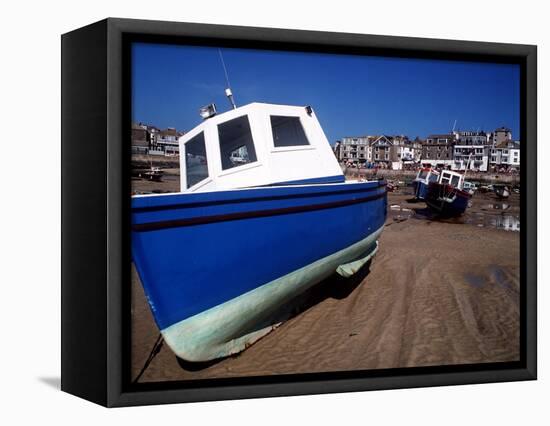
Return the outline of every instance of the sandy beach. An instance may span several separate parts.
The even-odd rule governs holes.
[[[508,361],[519,360],[519,234],[502,225],[502,217],[519,218],[519,196],[514,194],[506,203],[496,201],[493,194],[476,194],[467,215],[457,220],[444,222],[429,220],[424,203],[409,203],[410,188],[388,195],[388,219],[380,240],[380,249],[370,266],[348,280],[335,275],[324,281],[302,296],[293,305],[293,317],[242,353],[199,368],[180,362],[165,343],[137,381],[145,382],[317,372]],[[159,335],[136,272],[132,271],[132,378],[136,378],[142,369]]]

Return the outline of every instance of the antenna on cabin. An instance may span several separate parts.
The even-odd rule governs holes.
[[[454,132],[456,127],[457,121],[456,119],[455,119],[452,130],[452,132]]]
[[[233,109],[237,108],[234,100],[230,84],[226,67],[221,50],[222,49],[218,49],[218,51],[222,65],[224,71],[227,87],[225,90],[225,94],[229,100],[230,104],[231,104]]]

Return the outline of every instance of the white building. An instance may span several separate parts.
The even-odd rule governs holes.
[[[404,136],[394,136],[393,139],[393,145],[395,148],[396,155],[399,160],[404,161],[418,162],[420,160],[422,153],[422,146],[420,141],[411,141],[408,137]]]
[[[453,151],[453,155],[452,170],[463,171],[467,169],[477,171],[487,171],[489,167],[489,158],[490,144],[489,137],[484,131],[459,131],[454,133],[457,141]]]
[[[154,143],[155,153],[160,153],[160,155],[179,155],[179,143],[178,139],[181,134],[177,132],[176,128],[168,128],[161,131],[156,132],[155,139]]]
[[[511,168],[519,169],[520,163],[520,145],[518,141],[507,140],[497,144],[491,148],[490,165],[498,170],[499,169],[503,169],[507,170]]]
[[[461,145],[486,145],[490,144],[489,135],[483,131],[454,131],[453,133],[455,136],[457,143]]]
[[[487,171],[489,166],[489,156],[490,146],[486,145],[454,145],[453,161],[451,169],[457,171],[471,170],[476,171]]]
[[[406,164],[413,165],[419,162],[422,154],[422,146],[419,140],[411,141],[407,136],[395,136],[391,139],[392,145],[392,149],[390,150],[391,168],[401,170]]]
[[[342,162],[350,162],[356,164],[363,164],[372,161],[372,149],[370,145],[370,140],[368,136],[362,136],[358,137],[345,137],[341,139],[337,155],[338,160]]]

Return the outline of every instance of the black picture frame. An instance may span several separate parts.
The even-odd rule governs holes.
[[[62,42],[62,371],[61,390],[108,407],[152,404],[310,394],[525,380],[537,378],[536,343],[536,253],[537,51],[536,46],[524,45],[366,35],[109,18],[63,35]],[[518,362],[329,373],[224,379],[142,385],[132,385],[129,380],[129,282],[130,278],[129,217],[129,172],[130,110],[129,45],[132,41],[189,44],[401,57],[515,63],[520,65],[521,134],[522,152],[521,182],[520,335],[521,358]]]

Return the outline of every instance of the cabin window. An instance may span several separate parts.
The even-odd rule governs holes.
[[[221,124],[218,127],[222,169],[225,170],[249,163],[257,161],[255,149],[250,127],[248,116],[245,115]]]
[[[460,179],[460,176],[455,176],[457,175],[453,176],[452,175],[451,185],[455,187],[458,187]]]
[[[449,184],[451,180],[451,176],[449,174],[445,173],[444,172],[441,179],[441,183],[444,184]]]
[[[276,147],[284,147],[310,145],[309,144],[299,117],[270,116],[274,145]]]
[[[205,144],[204,135],[202,132],[190,140],[185,145],[186,172],[187,188],[189,188],[208,177],[208,168]]]

